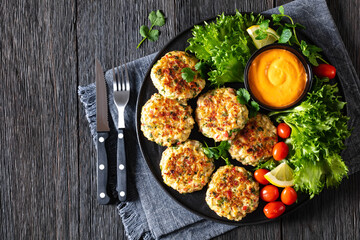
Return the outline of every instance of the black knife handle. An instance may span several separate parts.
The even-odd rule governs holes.
[[[126,156],[125,147],[124,134],[124,130],[122,129],[118,129],[117,146],[117,187],[116,189],[118,193],[118,197],[120,201],[126,201],[127,197],[127,175]]]
[[[105,144],[106,139],[110,136],[108,132],[98,132],[97,135],[97,189],[97,199],[99,203],[100,204],[104,205],[109,203],[110,199],[108,195],[106,190],[108,177],[108,162]]]

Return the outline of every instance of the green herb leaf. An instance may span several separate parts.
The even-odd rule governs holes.
[[[269,27],[269,23],[270,21],[271,20],[267,19],[263,21],[262,21],[259,26],[261,30],[262,30],[266,31]]]
[[[255,117],[260,109],[259,104],[257,102],[253,101],[251,101],[250,105],[251,107],[249,109],[249,118]]]
[[[281,7],[280,5],[278,9],[281,14],[284,15],[284,8],[281,4]]]
[[[187,82],[191,82],[193,81],[196,74],[196,72],[195,72],[191,69],[187,67],[186,67],[181,70],[182,74],[183,75],[181,75],[183,79]]]
[[[146,37],[148,37],[149,33],[149,29],[146,25],[142,25],[140,28],[140,35],[145,38]]]
[[[205,79],[207,76],[207,64],[203,62],[199,61],[201,62],[197,62],[199,63],[195,64],[195,68],[200,74],[201,78]]]
[[[148,39],[153,42],[158,40],[160,32],[159,34],[159,30],[155,30],[157,29],[153,30],[152,30],[149,32]]]
[[[248,104],[248,103],[250,99],[250,95],[248,91],[244,88],[241,88],[237,90],[237,97],[239,102],[244,105]]]
[[[163,26],[165,23],[165,18],[163,14],[160,10],[155,11],[157,12],[153,11],[149,14],[148,18],[152,24],[150,28],[146,27],[148,26],[142,25],[140,28],[140,34],[143,38],[139,44],[138,44],[137,48],[139,48],[142,43],[147,39],[148,39],[153,42],[158,40],[160,32],[158,31],[160,30],[153,30],[153,27],[156,26]]]
[[[286,28],[284,28],[280,36],[280,39],[277,41],[280,43],[287,43],[290,39],[292,35],[292,33],[290,29]]]
[[[160,27],[164,25],[165,23],[165,17],[163,13],[159,10],[155,11],[157,12],[153,11],[149,14],[149,17],[148,17],[153,27],[154,26],[158,26]]]
[[[228,151],[230,147],[230,143],[226,141],[222,141],[218,146],[210,147],[205,143],[206,147],[203,147],[203,150],[206,156],[210,158],[217,159],[221,158],[225,161],[227,165],[231,165],[229,161],[229,155]]]
[[[249,118],[255,117],[260,109],[258,102],[252,101],[249,104],[250,98],[250,94],[246,89],[242,88],[241,88],[237,90],[237,98],[238,100],[241,104],[246,105],[249,111]]]
[[[279,14],[272,14],[271,16],[273,20],[274,24],[275,26],[275,24],[279,24],[280,20],[281,21],[283,17],[283,15]]]

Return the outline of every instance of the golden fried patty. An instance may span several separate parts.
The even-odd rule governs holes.
[[[230,88],[218,88],[210,91],[202,95],[198,98],[195,114],[196,120],[203,135],[207,137],[215,139],[216,142],[229,140],[235,137],[236,131],[238,131],[244,127],[248,119],[248,111],[245,105],[239,103],[234,89]]]
[[[215,167],[212,160],[205,155],[202,149],[202,145],[199,141],[193,140],[187,140],[186,142],[176,146],[167,148],[163,153],[160,163],[160,167],[163,179],[166,184],[181,193],[188,193],[200,190],[209,182],[212,173]]]
[[[196,74],[193,81],[188,82],[183,79],[181,70],[184,68],[189,68],[195,71],[195,65],[198,61],[195,57],[183,51],[173,51],[168,53],[164,56],[158,61],[154,65],[151,71],[151,78],[155,87],[157,88],[160,94],[168,98],[183,100],[185,100],[196,97],[202,90],[205,86],[205,80],[200,77],[199,74]]]
[[[277,135],[276,128],[268,117],[259,113],[255,117],[250,119],[246,125],[244,129],[237,133],[234,139],[230,141],[230,147],[229,152],[233,158],[245,165],[249,165],[256,166],[259,162],[272,156],[272,151],[273,147],[277,142]]]
[[[222,166],[214,173],[206,193],[206,201],[209,207],[221,217],[225,217],[231,220],[239,221],[249,213],[253,212],[258,207],[259,199],[259,183],[254,180],[251,173],[242,167],[234,166]]]
[[[152,141],[153,141],[162,146],[170,146],[175,143],[184,142],[189,136],[194,124],[194,120],[191,115],[192,111],[191,107],[183,103],[181,103],[176,100],[166,98],[159,94],[155,93],[146,103],[142,108],[141,117],[141,129],[143,132],[145,137]]]

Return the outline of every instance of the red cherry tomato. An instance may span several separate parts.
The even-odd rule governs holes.
[[[266,205],[265,206],[263,210],[264,213],[267,218],[272,219],[277,217],[281,215],[285,212],[285,206],[282,202],[278,201],[274,202],[271,202]]]
[[[336,73],[336,68],[334,66],[327,64],[320,64],[316,67],[313,67],[313,71],[315,75],[321,78],[324,77],[328,77],[329,79],[333,79],[335,77]]]
[[[296,202],[297,198],[297,194],[295,190],[291,187],[285,187],[281,193],[281,200],[284,204],[289,205],[291,205]]]
[[[291,132],[291,128],[285,123],[280,123],[277,127],[277,135],[282,138],[285,139],[289,137]]]
[[[264,187],[263,187],[260,192],[260,198],[264,201],[268,202],[272,202],[278,199],[279,195],[279,191],[277,187],[273,185],[268,185]]]
[[[254,173],[254,177],[256,180],[258,182],[263,185],[265,185],[269,184],[269,182],[264,176],[265,174],[269,172],[269,170],[265,169],[257,169]]]
[[[278,161],[283,160],[288,155],[289,149],[286,143],[282,142],[278,142],[273,148],[273,158]]]

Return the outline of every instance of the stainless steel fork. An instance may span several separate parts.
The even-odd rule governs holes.
[[[118,112],[118,123],[117,154],[117,185],[116,189],[118,193],[119,201],[125,201],[127,197],[127,177],[126,156],[124,136],[125,125],[124,112],[126,106],[128,102],[130,95],[130,85],[127,67],[126,64],[121,67],[113,68],[113,93],[115,105],[117,106]]]

